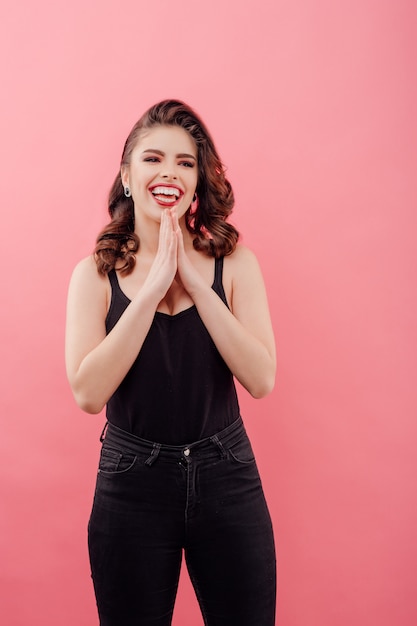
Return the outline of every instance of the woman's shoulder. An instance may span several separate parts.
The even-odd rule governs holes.
[[[248,262],[256,260],[256,256],[254,252],[250,248],[243,244],[238,243],[235,248],[233,252],[225,258],[233,260],[239,262]]]
[[[228,267],[231,271],[235,272],[246,271],[252,268],[259,268],[259,264],[257,258],[255,254],[251,249],[246,246],[242,244],[237,244],[237,245],[233,252],[229,255],[225,257],[225,268]]]
[[[78,262],[73,271],[71,279],[71,283],[76,284],[85,288],[95,289],[101,289],[107,285],[107,277],[100,274],[97,269],[96,261],[94,255],[90,255]]]
[[[262,282],[262,273],[256,255],[251,249],[244,245],[238,244],[233,252],[224,258],[224,275],[226,284],[228,283],[232,288],[244,284],[248,285],[255,283]]]
[[[98,271],[96,262],[95,257],[92,253],[86,257],[80,260],[74,267],[73,274],[88,275],[94,276],[101,277]]]

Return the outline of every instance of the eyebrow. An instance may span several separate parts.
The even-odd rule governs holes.
[[[147,149],[142,152],[142,154],[149,153],[153,153],[157,154],[161,156],[165,156],[165,154],[163,151],[156,149]],[[180,153],[175,156],[178,158],[190,158],[196,161],[197,159],[193,155],[186,153]]]

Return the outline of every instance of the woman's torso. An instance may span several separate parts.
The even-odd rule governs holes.
[[[138,356],[122,383],[107,403],[107,419],[113,424],[139,437],[153,441],[173,445],[179,445],[208,437],[228,426],[240,415],[233,376],[217,350],[198,313],[197,308],[193,305],[173,315],[157,311],[149,331]],[[111,286],[111,303],[106,319],[106,332],[110,332],[130,302],[120,287],[116,272],[112,271],[108,274]],[[214,279],[212,288],[227,306],[222,280],[223,272],[223,259],[216,259],[215,264]]]

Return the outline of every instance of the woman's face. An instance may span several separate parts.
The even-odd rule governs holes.
[[[193,139],[183,128],[175,126],[157,126],[142,133],[131,155],[131,160],[129,166],[122,166],[122,184],[130,188],[137,218],[149,218],[156,221],[160,221],[162,211],[167,208],[175,207],[179,218],[183,216],[191,204],[196,189],[198,176],[197,161],[197,148]]]

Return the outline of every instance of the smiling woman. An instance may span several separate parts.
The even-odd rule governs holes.
[[[275,554],[271,522],[253,453],[240,415],[234,377],[256,398],[271,392],[275,376],[275,348],[264,285],[257,261],[250,251],[237,243],[238,232],[226,221],[233,207],[233,193],[209,133],[194,112],[180,101],[164,101],[151,108],[134,127],[125,144],[120,170],[109,195],[110,224],[99,235],[94,256],[83,260],[74,270],[68,297],[66,356],[68,377],[77,403],[87,412],[97,413],[107,404],[107,426],[100,459],[96,491],[89,526],[90,560],[101,626],[159,625],[168,626],[171,622],[183,550],[206,626],[273,626],[275,611]]]
[[[147,213],[149,218],[160,221],[161,213],[156,204],[163,208],[167,206],[177,207],[176,213],[180,219],[191,204],[197,185],[198,174],[197,163],[197,148],[191,136],[182,127],[168,126],[164,125],[144,131],[136,147],[133,151],[129,163],[122,166],[121,176],[126,196],[126,187],[130,190],[133,203],[136,207],[141,207],[141,211],[135,210],[135,220],[146,219]],[[140,220],[138,226],[138,232],[142,230]]]
[[[188,142],[188,152],[178,154],[178,158],[184,158],[184,167],[189,167],[197,156],[197,165],[198,177],[196,191],[198,198],[198,212],[195,203],[189,205],[185,217],[185,225],[188,231],[195,235],[194,247],[213,256],[227,255],[234,249],[238,236],[236,229],[226,221],[232,210],[234,203],[234,198],[231,186],[224,174],[224,168],[215,148],[214,143],[208,131],[202,122],[196,118],[195,114],[186,115],[181,102],[167,101],[154,106],[142,116],[132,129],[125,143],[121,161],[121,170],[125,172],[130,165],[133,151],[137,145],[139,138],[144,139],[151,129],[154,133],[160,126],[175,131],[184,130],[192,141],[191,150]],[[134,221],[134,205],[128,188],[127,194],[119,171],[110,192],[109,203],[109,211],[112,221],[99,235],[96,250],[99,271],[106,273],[114,266],[115,259],[123,258],[125,266],[121,271],[129,271],[134,264],[138,243]],[[156,146],[151,143],[149,148],[154,150],[148,157],[150,161],[157,163],[159,158],[164,156],[163,151],[155,151]]]

